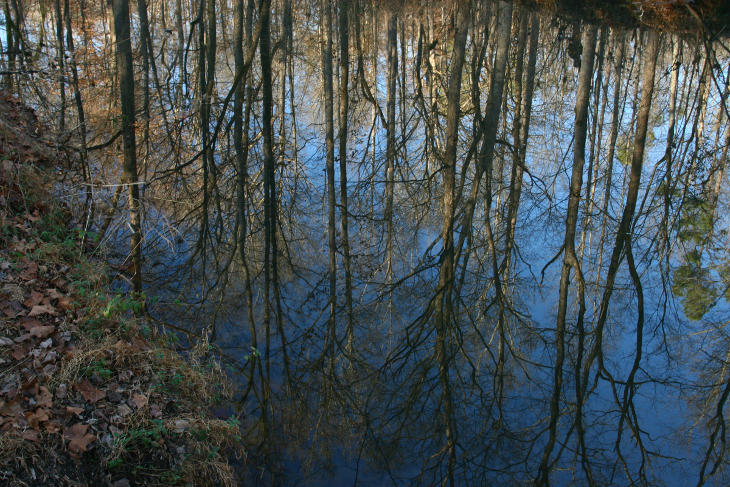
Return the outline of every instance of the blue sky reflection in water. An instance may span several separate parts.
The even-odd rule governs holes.
[[[456,485],[520,485],[534,483],[546,448],[550,485],[696,485],[704,468],[707,485],[727,485],[723,393],[730,379],[727,368],[730,267],[727,235],[728,53],[719,42],[706,44],[674,34],[660,33],[646,140],[636,141],[650,32],[598,25],[587,107],[585,154],[573,244],[584,281],[584,318],[579,320],[579,280],[572,267],[567,284],[562,385],[555,395],[557,323],[575,145],[580,56],[585,54],[585,24],[515,7],[510,16],[503,97],[490,105],[489,95],[498,85],[501,2],[474,2],[469,13],[460,93],[451,238],[458,245],[446,298],[438,287],[444,272],[445,153],[456,13],[448,7],[397,12],[393,138],[396,144],[392,177],[387,174],[388,12],[371,7],[349,12],[351,29],[347,164],[354,334],[348,343],[339,167],[335,174],[336,294],[334,351],[327,350],[330,317],[327,174],[318,2],[294,5],[293,50],[280,50],[274,58],[274,142],[279,276],[269,291],[270,326],[266,327],[261,99],[253,98],[245,198],[246,235],[241,239],[234,148],[225,129],[214,150],[218,175],[203,237],[200,228],[200,159],[178,174],[163,172],[173,163],[152,157],[158,175],[145,190],[145,279],[153,315],[209,336],[231,361],[240,389],[250,391],[241,407],[244,423],[261,447],[252,451],[251,481],[292,485],[439,485],[453,475]],[[629,189],[635,144],[644,143],[636,207],[628,222],[634,277],[623,249],[609,299],[604,288]],[[221,42],[217,59],[215,117],[233,80],[230,42]],[[392,274],[387,273],[387,185],[393,184]],[[643,298],[641,357],[636,368],[638,308],[637,275]],[[181,138],[182,152],[193,156],[200,145],[198,128]],[[440,329],[436,322],[435,301],[448,302],[450,320]],[[454,455],[449,462],[445,405],[448,396]],[[195,109],[195,98],[170,104],[170,112]],[[290,375],[286,374],[278,325],[285,333]],[[607,311],[599,346],[596,327],[604,300]],[[258,87],[261,65],[256,64],[245,85]],[[445,339],[446,360],[435,352],[440,332]],[[246,273],[250,284],[254,325],[250,327]],[[120,219],[116,239],[123,250],[126,230]],[[548,448],[551,417],[556,417],[554,446]],[[585,384],[579,422],[576,387]],[[362,57],[354,41],[356,17],[359,23]],[[493,156],[485,157],[484,141],[492,143]],[[473,189],[473,217],[466,218]],[[245,267],[238,245],[245,244]],[[338,122],[335,76],[335,128]],[[252,352],[253,330],[259,346]]]

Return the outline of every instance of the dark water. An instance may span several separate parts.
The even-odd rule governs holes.
[[[350,63],[347,164],[354,334],[349,341],[341,205],[336,208],[337,269],[334,338],[330,333],[327,182],[318,2],[294,6],[293,48],[276,53],[274,61],[274,154],[276,158],[278,281],[270,283],[267,321],[261,139],[253,140],[249,153],[245,243],[254,325],[250,327],[245,269],[236,243],[239,221],[232,135],[224,130],[216,149],[217,176],[208,213],[209,227],[201,234],[200,173],[160,177],[145,192],[145,277],[153,315],[208,336],[222,352],[240,389],[242,419],[250,445],[248,482],[264,485],[440,485],[522,485],[549,480],[552,485],[726,485],[730,480],[725,426],[728,377],[730,257],[728,253],[727,179],[729,55],[720,41],[704,43],[694,37],[575,22],[517,8],[511,12],[504,83],[492,143],[493,155],[479,181],[472,219],[465,219],[489,122],[489,97],[499,83],[500,9],[511,8],[496,2],[474,3],[468,13],[456,155],[453,222],[448,231],[457,248],[448,289],[438,288],[444,273],[445,149],[456,14],[446,7],[406,10],[397,15],[393,174],[387,174],[387,129],[365,94],[365,84],[388,119],[388,13],[369,6],[350,14]],[[576,142],[586,139],[574,238],[565,237]],[[593,56],[585,134],[576,131],[579,67]],[[655,63],[646,138],[638,138],[647,64]],[[229,48],[223,43],[218,56],[218,87],[221,101],[230,87]],[[577,258],[564,283],[564,321],[560,321],[561,279],[571,246]],[[634,210],[625,218],[633,168],[639,179]],[[261,132],[259,97],[250,128],[252,137]],[[362,60],[355,45],[355,17],[362,37]],[[586,29],[595,29],[595,48],[586,49]],[[392,216],[386,211],[389,180],[393,189]],[[247,83],[256,86],[261,75],[258,64]],[[445,320],[436,310],[438,301],[451,311]],[[656,56],[649,58],[652,36],[658,36]],[[561,362],[560,385],[556,389],[556,365]],[[646,145],[636,161],[636,144]],[[291,71],[280,68],[291,56]],[[335,172],[338,206],[340,174]],[[191,154],[198,138],[189,136]],[[388,272],[388,239],[392,272]]]

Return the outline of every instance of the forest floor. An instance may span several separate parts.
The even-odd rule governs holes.
[[[91,485],[123,487],[133,485],[235,485],[234,463],[245,454],[237,418],[219,419],[212,412],[217,404],[231,399],[231,389],[207,346],[198,346],[183,357],[174,351],[173,340],[161,334],[139,313],[141,303],[121,294],[110,293],[108,283],[115,273],[100,258],[92,258],[82,247],[82,231],[73,225],[70,209],[50,196],[63,161],[53,144],[40,135],[47,132],[29,108],[0,92],[0,484],[11,486],[50,486]]]

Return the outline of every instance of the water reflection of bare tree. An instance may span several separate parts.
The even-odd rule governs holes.
[[[108,6],[9,1],[3,6],[2,86],[32,99],[79,151],[84,188],[67,193],[89,231],[128,242],[130,221],[137,278],[145,265],[145,293],[160,297],[149,309],[161,321],[178,320],[189,343],[207,336],[241,381],[240,405],[253,464],[261,465],[263,484],[312,479],[322,470],[352,471],[348,481],[374,477],[396,484],[670,484],[679,472],[701,484],[726,481],[727,319],[730,261],[727,254],[727,163],[730,138],[728,43],[705,5],[646,5],[639,19],[622,5],[582,7],[571,16],[502,1],[449,2],[437,6],[411,2],[139,0],[132,14],[131,68],[120,62],[118,76],[108,60],[115,47]],[[131,188],[129,217],[117,211],[121,189]],[[123,132],[126,165],[116,164],[116,139]],[[33,77],[17,74],[27,67],[50,73]],[[129,144],[136,115],[139,150]],[[672,27],[659,34],[639,26],[660,24]],[[611,26],[598,23],[591,13],[609,18]]]

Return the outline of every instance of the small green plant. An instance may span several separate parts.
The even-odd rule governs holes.
[[[126,452],[135,447],[144,449],[148,449],[159,445],[164,435],[168,433],[163,421],[158,419],[153,419],[148,427],[143,427],[132,429],[115,437],[115,445],[119,446],[122,451]]]
[[[175,372],[170,379],[170,384],[176,387],[182,384],[184,378],[183,374],[179,371],[175,371]]]
[[[146,338],[150,336],[152,331],[148,324],[142,324],[140,328],[140,331],[145,338],[146,336]]]
[[[212,460],[216,458],[220,449],[218,446],[214,446],[208,453],[208,460]]]
[[[192,428],[191,427],[190,432],[194,439],[198,441],[205,441],[208,437],[208,430],[204,428]]]
[[[104,334],[103,327],[104,329],[104,320],[99,317],[90,317],[80,323],[80,330],[86,335],[87,335],[93,339],[100,339]]]
[[[42,216],[41,220],[38,222],[37,229],[39,237],[42,241],[49,243],[62,243],[66,246],[75,246],[74,238],[76,232],[68,227],[64,214],[58,208],[54,210]]]
[[[173,485],[180,484],[183,479],[183,475],[181,471],[177,470],[172,470],[163,472],[162,477],[162,481],[167,485]]]
[[[83,333],[91,338],[95,340],[101,339],[104,334],[103,329],[99,322],[100,320],[96,318],[92,318],[80,323],[80,328]]]
[[[175,333],[167,333],[164,335],[164,339],[168,345],[168,346],[173,347],[175,346],[180,339],[180,337]]]
[[[89,231],[88,232],[83,230],[84,229],[77,229],[77,239],[82,240],[85,235],[87,239],[91,241],[95,241],[98,237],[98,233],[97,232]]]
[[[231,430],[239,431],[240,429],[241,423],[240,419],[236,416],[232,415],[225,421],[228,426]],[[235,443],[241,443],[242,439],[240,435],[237,433],[232,436]]]
[[[158,379],[158,383],[153,386],[154,389],[163,390],[167,392],[171,392],[179,388],[184,384],[185,376],[180,370],[176,369],[169,370],[163,369],[157,372]]]
[[[255,347],[251,346],[250,349],[251,353],[247,354],[243,357],[244,361],[248,361],[252,359],[253,358],[259,358],[260,356],[260,352]]]
[[[81,369],[82,374],[86,376],[98,375],[99,376],[106,380],[110,379],[113,374],[112,370],[108,368],[108,364],[104,358],[99,359],[99,360],[91,362],[89,365],[85,366]]]
[[[4,223],[0,229],[0,233],[4,238],[8,239],[17,234],[15,227],[7,223]]]
[[[223,394],[219,391],[215,391],[212,395],[211,401],[215,404],[221,404],[224,399],[224,398]]]
[[[108,318],[115,314],[120,313],[132,312],[136,314],[140,313],[144,308],[145,296],[142,295],[137,299],[117,293],[107,304],[102,312],[103,318]]]
[[[233,415],[226,420],[226,423],[231,427],[238,427],[242,424],[241,423],[238,417]]]

